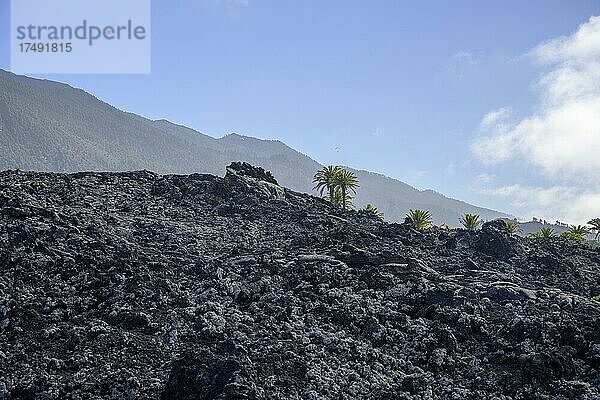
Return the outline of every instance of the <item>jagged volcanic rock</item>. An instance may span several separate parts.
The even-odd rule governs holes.
[[[322,200],[283,189],[266,171],[234,163],[224,178],[207,175],[163,176],[148,172],[55,174],[12,171],[0,173],[0,399],[541,399],[598,399],[600,395],[600,303],[590,298],[600,293],[600,252],[559,239],[539,240],[511,238],[500,223],[487,223],[479,233],[430,229],[418,232],[408,224],[387,224],[362,213],[340,211]]]

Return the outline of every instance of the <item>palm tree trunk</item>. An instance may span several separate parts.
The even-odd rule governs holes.
[[[335,202],[334,198],[335,194],[335,187],[332,185],[330,185],[329,188],[329,200],[332,204],[333,203]]]
[[[343,185],[341,188],[342,198],[342,206],[345,211],[346,208],[346,189]]]

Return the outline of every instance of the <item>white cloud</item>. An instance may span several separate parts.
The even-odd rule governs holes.
[[[490,128],[499,125],[497,124],[502,124],[509,118],[510,114],[510,110],[507,108],[500,108],[500,109],[492,111],[486,114],[483,118],[481,122],[481,127],[485,129],[489,129]]]
[[[600,215],[600,192],[582,190],[581,188],[570,186],[532,187],[515,184],[491,189],[482,189],[483,193],[494,196],[505,197],[511,199],[511,206],[522,214],[552,221],[558,220],[578,224],[584,224],[594,216]]]
[[[524,118],[515,120],[507,107],[493,111],[484,116],[480,124],[479,134],[471,144],[471,150],[485,164],[495,164],[516,159],[534,166],[542,174],[556,184],[550,188],[527,188],[528,192],[538,204],[556,204],[550,210],[560,215],[579,215],[569,209],[572,205],[566,203],[562,190],[566,189],[570,200],[579,202],[578,207],[587,208],[586,213],[600,215],[600,209],[592,202],[600,197],[600,17],[593,17],[572,35],[551,40],[536,47],[528,54],[535,62],[548,69],[537,83],[540,93],[539,103],[534,113]],[[524,188],[516,185],[519,189],[507,194],[518,199]],[[550,192],[557,196],[546,196]]]
[[[488,164],[495,164],[515,157],[539,167],[544,174],[552,178],[571,178],[576,175],[579,180],[600,182],[600,176],[597,172],[600,166],[600,90],[595,98],[566,102],[557,107],[547,108],[540,112],[515,123],[511,123],[506,112],[502,112],[502,120],[495,115],[500,111],[490,113],[485,116],[480,126],[486,135],[478,137],[473,143],[471,148],[480,159]],[[492,117],[497,120],[491,122]]]
[[[600,49],[598,46],[598,33],[600,30],[600,16],[592,16],[588,22],[581,25],[576,33],[570,36],[565,36],[551,40],[536,47],[531,53],[541,62],[548,62],[591,59],[589,60],[597,60],[600,55]]]

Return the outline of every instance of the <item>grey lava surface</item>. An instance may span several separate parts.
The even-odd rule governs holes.
[[[600,294],[600,251],[558,239],[542,240],[510,237],[503,221],[487,222],[479,232],[414,229],[410,224],[388,224],[361,212],[339,210],[322,200],[282,188],[269,173],[245,164],[233,163],[224,178],[210,175],[160,175],[149,172],[57,174],[13,171],[0,172],[0,399],[600,399],[600,303],[591,297]]]

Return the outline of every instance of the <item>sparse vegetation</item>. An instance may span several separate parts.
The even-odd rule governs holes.
[[[410,210],[406,217],[411,221],[415,228],[420,229],[425,229],[431,227],[432,223],[432,219],[430,214],[428,211],[417,209],[413,210]]]
[[[581,243],[586,242],[586,236],[589,232],[589,228],[581,225],[571,225],[568,230],[562,233],[561,237]]]
[[[549,238],[554,237],[556,236],[556,232],[552,228],[548,227],[542,227],[539,232],[535,233],[532,233],[528,236],[532,238]]]
[[[510,221],[506,221],[506,224],[510,235],[516,235],[519,231],[520,233],[521,229],[518,222],[509,220]]]
[[[339,166],[329,165],[318,171],[313,177],[314,189],[319,191],[323,198],[344,209],[352,208],[352,197],[349,192],[355,193],[359,186],[357,177],[351,172]],[[600,237],[600,218],[594,218],[586,223],[590,226],[578,225],[571,225],[568,230],[562,233],[560,237],[581,243],[588,242],[586,236],[590,233],[594,233],[596,242]],[[421,209],[409,210],[406,218],[418,229],[425,229],[432,226],[432,219],[429,212]],[[482,222],[479,215],[467,213],[460,218],[460,222],[468,231],[475,231],[481,228]],[[529,238],[549,238],[556,237],[557,233],[550,227],[544,226],[538,232],[529,234]],[[371,204],[367,204],[360,210],[380,219],[383,219],[383,213]],[[517,221],[507,220],[506,224],[510,235],[515,235],[522,231]],[[453,229],[447,224],[442,224],[440,228],[449,231]],[[328,194],[322,196],[327,190]]]
[[[364,207],[360,210],[371,215],[379,219],[383,219],[384,215],[378,208],[369,203]]]
[[[586,223],[591,226],[590,231],[594,233],[595,233],[595,240],[598,240],[600,237],[600,218],[595,218],[591,220]]]
[[[346,194],[343,202],[342,198],[342,194],[341,190],[337,189],[335,189],[333,198],[329,196],[331,195],[325,195],[324,198],[325,200],[329,201],[339,207],[344,208],[351,208],[352,206],[352,197]]]
[[[478,230],[481,224],[481,221],[479,215],[471,214],[467,213],[462,217],[460,218],[460,222],[465,228],[469,230],[474,231]]]
[[[342,168],[341,167],[336,175],[335,174],[334,182],[341,193],[342,207],[344,209],[350,208],[350,205],[347,200],[349,196],[347,192],[351,191],[356,194],[356,190],[359,186],[357,177],[351,172]]]
[[[582,243],[586,241],[585,237],[576,233],[574,233],[570,231],[564,231],[560,236],[560,237]]]
[[[595,295],[597,296],[593,296],[592,299],[598,301],[600,301],[600,295]]]
[[[317,184],[313,189],[318,191],[322,197],[326,189],[328,192],[328,200],[333,202],[333,200],[335,197],[336,186],[335,181],[335,176],[339,173],[340,167],[336,166],[329,165],[329,166],[324,167],[315,174],[313,178],[313,183]]]
[[[568,232],[570,232],[574,234],[584,236],[588,234],[590,229],[585,226],[581,225],[574,226],[576,225],[571,225],[569,228]]]
[[[313,188],[319,191],[322,196],[326,189],[329,193],[324,198],[333,203],[345,209],[351,208],[352,198],[348,192],[356,193],[356,190],[359,186],[357,177],[351,172],[338,166],[332,166],[330,165],[323,168],[316,173],[313,178],[313,182],[317,185]]]

